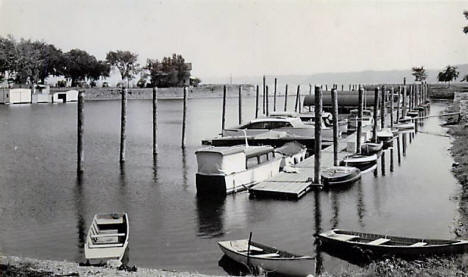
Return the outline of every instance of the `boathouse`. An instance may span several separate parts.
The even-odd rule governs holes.
[[[0,103],[5,104],[16,104],[31,103],[31,91],[30,89],[20,88],[17,88],[13,89],[2,89],[0,92]]]
[[[78,100],[78,91],[76,90],[70,90],[68,91],[62,92],[58,92],[53,94],[53,103],[60,103],[73,102],[77,102]]]

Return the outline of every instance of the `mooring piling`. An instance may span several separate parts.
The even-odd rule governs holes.
[[[404,133],[402,135],[402,143],[403,153],[403,157],[407,156],[406,155],[407,141],[407,135],[408,134]]]
[[[401,163],[401,153],[400,138],[400,134],[398,134],[397,137],[397,148],[398,162],[399,166]]]
[[[157,117],[158,113],[157,108],[157,88],[155,87],[153,87],[153,97],[152,101],[153,111],[153,156],[157,155],[158,151],[157,142],[157,128],[158,130]]]
[[[320,87],[316,86],[315,89],[315,138],[314,161],[314,180],[316,184],[321,184],[320,176],[321,148],[321,132],[322,110],[322,92]]]
[[[127,95],[128,93],[127,88],[123,88],[121,94],[122,95],[121,100],[121,127],[120,154],[120,163],[121,163],[125,162],[126,148],[126,133],[127,113]]]
[[[373,133],[372,140],[375,144],[377,141],[377,137],[378,119],[378,114],[379,92],[379,88],[377,87],[375,87],[374,92],[374,100],[373,119]],[[361,120],[361,115],[360,118]]]
[[[358,118],[356,136],[356,152],[359,153],[361,152],[361,142],[362,128],[363,108],[363,90],[362,85],[359,85],[358,90]]]
[[[265,93],[266,97],[265,99],[266,107],[266,113],[265,113],[267,117],[269,114],[269,88],[267,84]]]
[[[266,97],[265,99],[266,91],[266,79],[264,74],[263,79],[263,100],[262,98],[263,104],[263,114],[265,114],[266,102]]]
[[[381,129],[385,128],[385,117],[386,101],[386,97],[385,86],[382,86],[381,93],[381,105],[380,109],[381,117]]]
[[[183,111],[182,130],[182,134],[181,147],[184,148],[185,148],[186,140],[186,125],[187,111],[186,113],[187,107],[187,87],[184,87],[183,90]],[[224,122],[225,104],[226,86],[224,86],[223,101],[223,112],[222,123],[223,127],[222,130],[224,130]]]
[[[273,111],[276,112],[276,108],[277,94],[277,78],[275,78],[274,81],[274,100]]]
[[[393,130],[394,124],[394,89],[392,85],[390,92],[390,126],[391,130]]]
[[[238,123],[241,124],[242,122],[242,89],[241,85],[239,85],[238,92]]]
[[[391,147],[390,148],[390,172],[393,172],[394,170],[394,150],[393,146]]]
[[[295,105],[295,112],[298,112],[299,107],[300,103],[299,104],[300,98],[300,85],[298,85],[297,88],[296,98]]]
[[[284,104],[284,109],[285,113],[287,111],[287,107],[288,93],[288,84],[286,84],[285,87],[285,92],[284,99],[285,97]]]
[[[402,118],[405,118],[406,117],[407,109],[407,93],[406,86],[407,85],[403,86],[403,91],[402,108]]]
[[[400,119],[400,110],[401,104],[400,106],[401,96],[401,92],[402,88],[400,85],[398,88],[398,94],[397,111],[396,122],[397,124]]]
[[[334,166],[338,166],[338,99],[337,90],[336,88],[332,88],[331,92],[332,106],[333,127],[333,143],[334,157],[333,155]]]
[[[83,141],[84,127],[84,101],[85,103],[84,97],[85,95],[83,90],[80,90],[78,94],[77,116],[77,171],[79,175],[84,171],[84,165],[83,167],[84,161]]]
[[[223,95],[222,112],[222,126],[221,131],[224,131],[225,127],[225,123],[226,105],[226,97],[227,89],[225,84],[223,87]],[[186,89],[184,86],[184,104],[185,106]],[[185,112],[185,107],[184,109],[184,114]],[[185,122],[185,117],[184,120]]]
[[[259,85],[257,85],[256,88],[256,97],[255,112],[255,118],[258,118],[259,104]]]

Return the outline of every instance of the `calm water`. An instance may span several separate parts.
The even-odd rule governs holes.
[[[187,141],[188,147],[182,151],[180,147],[182,104],[181,100],[161,100],[159,107],[159,156],[154,164],[152,157],[151,101],[128,101],[128,151],[125,166],[121,168],[118,161],[119,149],[120,105],[118,101],[87,102],[85,109],[85,174],[80,186],[76,178],[76,104],[0,106],[0,253],[50,259],[80,261],[83,256],[82,246],[89,225],[95,212],[128,211],[130,218],[130,264],[148,267],[196,271],[215,274],[226,273],[218,264],[222,255],[216,244],[218,240],[246,238],[251,230],[256,240],[295,252],[315,255],[314,233],[334,227],[380,233],[447,238],[455,237],[452,230],[454,220],[459,216],[457,198],[459,186],[450,171],[452,160],[447,150],[450,146],[450,138],[432,134],[444,134],[438,118],[427,119],[423,128],[426,133],[417,134],[399,165],[395,156],[395,171],[390,173],[390,152],[386,153],[386,177],[382,176],[380,165],[378,175],[368,174],[346,191],[310,193],[298,201],[250,200],[246,192],[216,200],[197,199],[195,185],[196,162],[194,152],[200,145],[200,139],[215,136],[221,129],[221,99],[189,99]],[[344,270],[351,265],[323,253],[325,271]],[[237,123],[237,99],[231,98],[228,104],[227,126]],[[243,113],[245,119],[253,117],[255,98],[246,98]],[[431,113],[435,114],[444,109],[444,104],[433,104]],[[289,103],[293,108],[295,98],[290,98]]]

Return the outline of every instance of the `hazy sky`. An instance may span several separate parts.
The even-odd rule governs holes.
[[[75,48],[84,49],[101,60],[109,50],[128,50],[138,53],[141,64],[148,58],[159,58],[178,52],[193,64],[193,74],[202,78],[272,74],[308,74],[312,73],[372,70],[405,69],[417,65],[423,65],[429,68],[441,68],[448,64],[468,63],[468,35],[463,34],[462,29],[468,22],[461,13],[468,8],[468,1],[324,1],[302,0],[291,1],[251,0],[200,0],[184,1],[164,0],[158,1],[137,0],[0,0],[0,35],[12,34],[17,38],[41,39],[57,46],[65,51]]]

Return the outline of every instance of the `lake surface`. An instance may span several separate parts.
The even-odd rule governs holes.
[[[245,238],[253,231],[253,239],[293,252],[315,255],[314,234],[335,227],[360,231],[409,236],[443,238],[455,238],[453,230],[455,220],[459,217],[458,204],[459,185],[450,172],[453,161],[447,150],[450,146],[450,138],[440,135],[445,133],[438,118],[428,118],[422,127],[423,133],[418,133],[399,164],[394,150],[395,172],[390,172],[390,151],[386,152],[386,176],[382,176],[380,162],[377,176],[371,173],[345,191],[309,193],[298,201],[264,200],[249,199],[248,193],[240,193],[223,198],[207,200],[197,198],[195,185],[196,161],[194,153],[202,139],[215,136],[221,129],[221,99],[189,99],[187,145],[185,150],[180,149],[182,108],[182,100],[159,100],[159,155],[154,163],[152,155],[152,101],[130,100],[128,106],[127,161],[123,167],[119,166],[120,101],[87,102],[85,108],[85,173],[80,183],[76,177],[76,104],[0,105],[0,254],[15,255],[48,259],[78,261],[83,259],[83,243],[94,213],[128,211],[130,219],[130,263],[139,266],[224,275],[224,269],[217,264],[223,255],[215,241]],[[324,270],[335,272],[344,270],[353,265],[322,253]],[[238,119],[236,98],[228,98],[226,126],[236,124]],[[255,98],[244,98],[243,119],[253,118]],[[431,114],[437,114],[445,108],[444,104],[434,103],[431,110]],[[294,98],[289,98],[290,110],[294,105]]]

